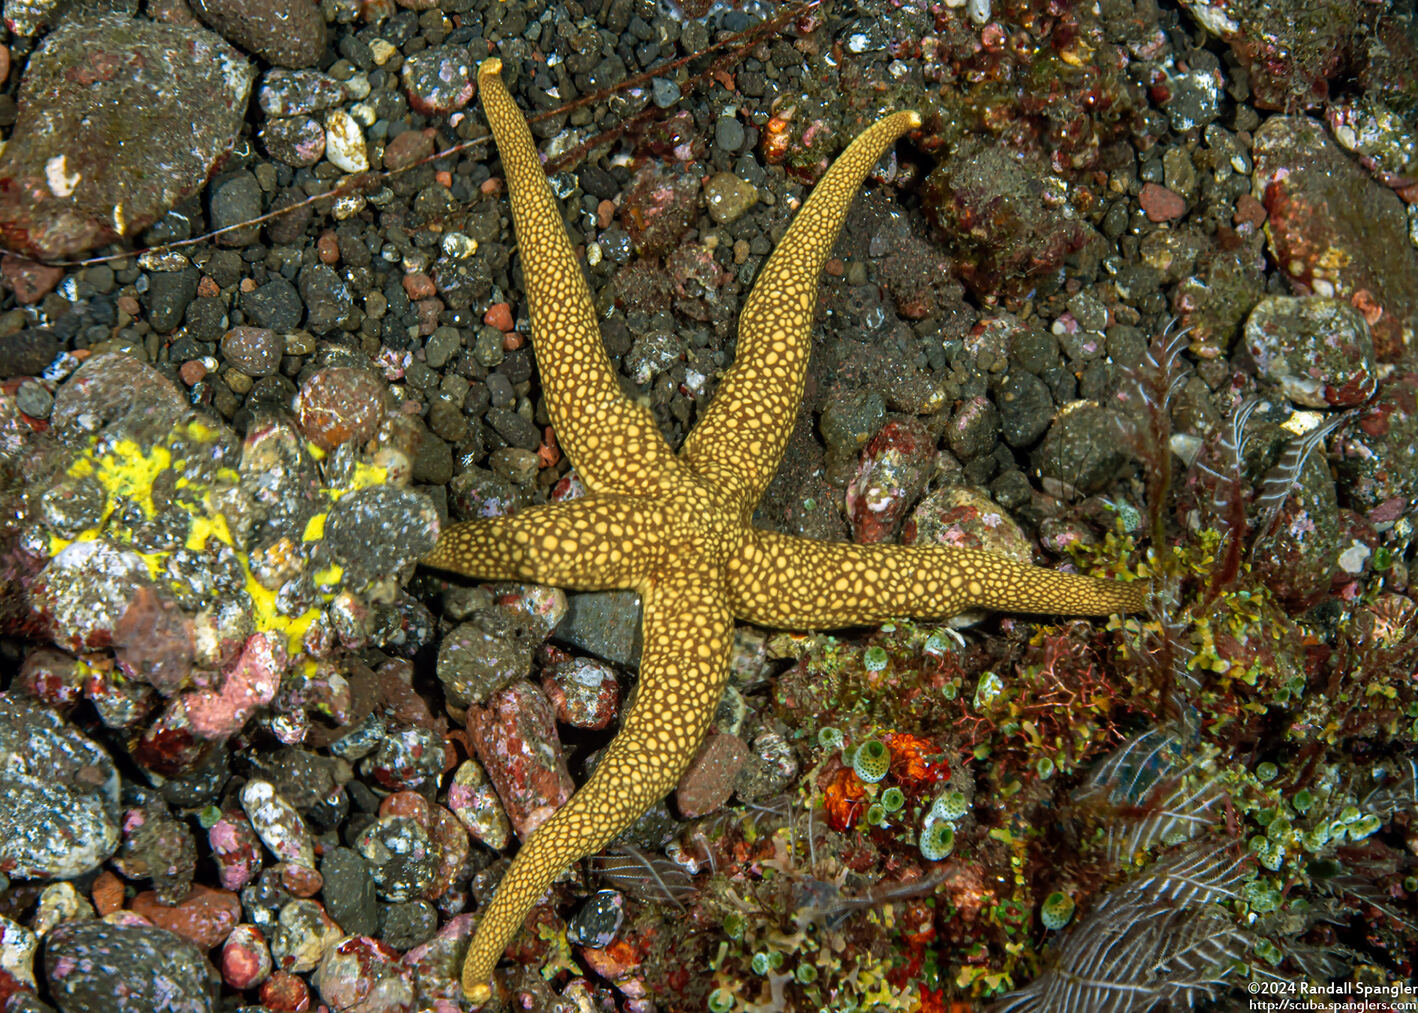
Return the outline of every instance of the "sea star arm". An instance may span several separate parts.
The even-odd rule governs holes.
[[[713,574],[684,569],[660,575],[642,592],[644,649],[634,702],[587,783],[530,838],[514,859],[476,931],[463,967],[463,989],[475,1004],[490,996],[490,977],[498,959],[528,913],[564,867],[603,848],[673,787],[698,749],[726,681],[732,620]]]
[[[561,446],[588,487],[596,492],[645,493],[653,491],[665,475],[676,471],[677,462],[647,410],[631,401],[621,389],[604,348],[591,294],[566,234],[527,124],[500,78],[501,60],[490,57],[479,66],[478,77],[484,110],[502,156],[523,271],[535,353],[551,420]]]
[[[422,559],[422,564],[483,580],[523,580],[579,589],[636,588],[664,563],[666,549],[649,534],[664,529],[661,507],[654,502],[631,496],[594,495],[571,501],[532,507],[507,516],[463,522],[444,528],[433,551]]]
[[[760,273],[741,313],[734,364],[726,373],[709,407],[685,442],[680,457],[747,512],[756,504],[777,468],[797,416],[811,344],[810,336],[821,272],[861,181],[887,148],[906,131],[921,125],[919,114],[907,110],[880,119],[848,145],[813,190]]]
[[[936,546],[863,545],[820,541],[755,530],[729,565],[730,604],[736,617],[768,627],[829,629],[851,625],[874,624],[898,617],[945,617],[976,607],[1012,612],[1085,615],[1138,612],[1146,607],[1148,585],[1069,574],[1018,563],[987,551]]]

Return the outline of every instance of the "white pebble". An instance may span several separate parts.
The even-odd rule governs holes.
[[[364,136],[358,124],[348,112],[337,109],[330,112],[325,119],[326,137],[326,157],[328,161],[347,173],[365,172],[369,167]]]

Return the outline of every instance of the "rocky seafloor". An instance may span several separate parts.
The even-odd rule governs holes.
[[[994,616],[807,635],[738,627],[728,692],[703,749],[676,791],[605,853],[575,867],[534,910],[499,971],[497,1004],[542,1011],[1242,1010],[1257,992],[1340,1010],[1311,985],[1404,1010],[1418,950],[1418,613],[1411,587],[1418,456],[1418,23],[1398,0],[993,1],[730,5],[432,0],[5,0],[0,38],[0,789],[0,1011],[459,1011],[461,955],[515,847],[575,790],[633,690],[640,616],[633,595],[447,581],[416,566],[445,523],[581,495],[541,398],[501,168],[475,100],[475,64],[494,53],[538,140],[624,385],[678,447],[733,359],[736,311],[803,197],[848,139],[885,110],[915,107],[925,119],[872,173],[824,275],[807,394],[784,461],[754,520],[809,537],[983,547],[1045,564],[1151,580],[1148,615],[1086,622]]]

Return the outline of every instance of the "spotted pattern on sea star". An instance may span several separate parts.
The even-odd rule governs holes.
[[[663,441],[649,413],[624,395],[603,347],[590,293],[567,237],[526,124],[500,79],[501,61],[489,58],[478,68],[482,102],[503,159],[522,262],[538,367],[558,439],[591,493],[586,498],[449,526],[424,564],[481,579],[533,581],[580,589],[630,588],[642,596],[644,644],[636,699],[586,785],[523,844],[479,924],[464,965],[463,990],[476,1003],[489,998],[492,969],[527,914],[564,867],[605,846],[673,787],[699,747],[723,689],[734,618],[793,630],[879,623],[894,617],[943,617],[974,607],[1038,613],[1104,614],[1139,610],[1145,603],[1145,587],[1022,565],[990,553],[952,548],[825,543],[754,529],[750,515],[779,463],[802,396],[820,273],[862,179],[892,142],[921,121],[913,111],[883,117],[854,140],[821,179],[764,267],[741,314],[736,361],[678,455]]]

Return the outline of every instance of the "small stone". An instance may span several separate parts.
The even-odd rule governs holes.
[[[284,343],[272,329],[258,327],[240,326],[231,329],[224,334],[221,341],[221,351],[226,359],[249,377],[260,377],[270,375],[278,369],[284,350]]]
[[[135,896],[129,906],[132,911],[143,916],[155,925],[175,933],[205,949],[210,949],[225,940],[241,919],[241,906],[237,895],[231,891],[214,889],[193,883],[188,894],[178,904],[170,906],[160,902],[154,891],[144,891]]]
[[[569,799],[574,789],[555,729],[554,714],[545,696],[532,684],[519,680],[493,696],[486,708],[469,707],[468,732],[478,757],[501,798],[515,832],[524,840]]]
[[[296,410],[302,431],[316,445],[327,451],[348,440],[361,444],[372,438],[384,414],[385,389],[381,380],[368,371],[346,366],[329,366],[315,372],[303,383],[297,399]]]
[[[402,71],[402,80],[410,105],[415,111],[428,116],[442,116],[462,108],[471,100],[475,90],[471,61],[467,48],[462,46],[442,45],[428,48],[407,58]]]
[[[728,172],[720,172],[711,177],[705,186],[704,194],[707,207],[712,218],[720,224],[730,224],[738,219],[758,201],[757,189],[750,183]]]
[[[318,62],[325,49],[326,27],[319,7],[310,0],[194,0],[191,7],[201,20],[229,40],[272,64],[290,68],[310,67]]]
[[[323,880],[322,894],[327,912],[348,934],[371,934],[377,929],[379,918],[376,888],[366,860],[357,852],[349,848],[335,847],[327,850],[319,865]]]
[[[314,977],[315,986],[326,1006],[344,1013],[406,1013],[414,1007],[414,991],[411,971],[401,963],[399,952],[381,941],[364,936],[355,936],[342,939],[328,949]]]
[[[220,959],[220,968],[223,980],[228,986],[239,991],[259,987],[269,976],[273,968],[273,961],[264,937],[258,928],[249,924],[238,924],[232,930],[223,944]]]
[[[614,720],[620,704],[620,684],[613,669],[602,661],[585,658],[574,658],[545,667],[541,687],[554,707],[558,722],[585,729],[605,729]]]
[[[327,145],[327,132],[321,121],[315,116],[301,116],[273,117],[266,120],[260,131],[261,142],[271,159],[296,168],[312,166],[325,157]]]
[[[1317,296],[1268,296],[1255,306],[1246,322],[1244,334],[1246,346],[1263,380],[1279,388],[1282,394],[1296,404],[1314,408],[1351,407],[1364,403],[1376,388],[1374,349],[1367,322],[1348,302]]]
[[[1149,220],[1156,222],[1170,221],[1181,217],[1186,213],[1187,207],[1185,198],[1164,187],[1154,183],[1145,183],[1139,195],[1139,203]]]
[[[205,957],[195,945],[168,931],[150,926],[113,923],[91,919],[64,922],[50,931],[46,939],[44,959],[51,997],[65,1013],[148,1013],[159,1009],[172,1013],[211,1013],[215,1004]]]
[[[684,818],[693,819],[715,811],[727,801],[732,792],[734,782],[749,757],[749,750],[737,736],[712,730],[678,783],[675,798],[677,807]]]
[[[369,169],[365,138],[357,121],[348,113],[341,109],[336,109],[327,114],[325,119],[326,137],[326,159],[346,173],[361,173]]]
[[[406,817],[395,816],[379,818],[360,834],[355,844],[356,851],[369,863],[370,873],[382,897],[393,902],[407,901],[419,896],[433,884],[437,870],[438,856],[426,831],[416,820]]]
[[[624,922],[624,896],[615,890],[599,890],[585,901],[568,923],[567,939],[574,944],[602,949],[607,947],[614,941]]]

